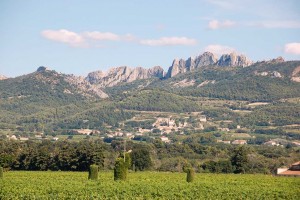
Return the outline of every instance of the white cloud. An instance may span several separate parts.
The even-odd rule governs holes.
[[[213,45],[209,45],[203,50],[211,52],[218,55],[227,54],[234,52],[236,52],[236,50],[232,47],[215,44],[211,44]]]
[[[195,45],[197,42],[197,40],[191,38],[183,37],[162,37],[158,39],[152,39],[140,40],[140,44],[144,45],[153,46],[164,46],[181,45]]]
[[[290,43],[286,44],[284,48],[284,52],[290,54],[295,54],[300,55],[300,43]]]
[[[81,47],[85,46],[85,42],[84,38],[80,35],[74,32],[63,29],[59,30],[45,30],[41,32],[42,36],[50,40],[51,40],[68,44],[71,46],[77,47]]]
[[[108,32],[91,31],[87,31],[80,33],[78,33],[63,29],[59,30],[45,30],[41,32],[41,35],[47,39],[54,41],[61,42],[69,45],[73,47],[103,47],[100,41],[120,41],[133,42],[137,42],[143,45],[154,46],[160,46],[181,45],[194,45],[198,42],[194,39],[185,37],[162,37],[158,39],[147,39],[141,40],[137,38],[131,34],[119,35],[114,33]],[[100,42],[93,42],[98,41]]]
[[[85,32],[84,31],[83,36],[90,39],[99,40],[106,40],[117,41],[121,39],[122,38],[118,35],[110,32],[102,32],[94,31],[92,32]]]
[[[224,28],[230,28],[235,26],[236,24],[236,22],[229,20],[220,21],[216,20],[211,20],[210,22],[209,20],[208,28],[214,30]]]
[[[300,28],[300,21],[286,20],[273,20],[271,21],[267,21],[251,22],[246,25],[252,26],[255,26],[265,28]]]

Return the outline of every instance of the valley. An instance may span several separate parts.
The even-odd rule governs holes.
[[[203,164],[212,160],[217,163],[230,158],[225,152],[240,145],[247,146],[248,150],[265,162],[265,169],[261,170],[257,165],[252,171],[275,173],[277,167],[299,160],[300,136],[300,84],[294,78],[299,76],[299,61],[290,61],[286,62],[282,59],[274,59],[270,61],[257,62],[248,66],[235,66],[231,64],[225,65],[200,66],[188,71],[183,71],[171,77],[164,76],[160,68],[155,68],[159,73],[140,68],[136,71],[125,67],[111,69],[108,74],[109,78],[103,73],[94,73],[86,78],[62,74],[41,66],[37,71],[20,77],[4,79],[0,81],[0,136],[2,142],[35,142],[42,145],[47,142],[58,143],[69,142],[73,143],[92,142],[101,142],[107,149],[108,161],[105,163],[111,163],[125,140],[132,145],[150,145],[152,151],[153,169],[167,169],[164,166],[182,159],[186,162],[195,162],[194,166],[201,171],[205,168]],[[276,157],[282,159],[275,163],[274,156],[266,155],[259,149],[267,149],[281,152]],[[160,144],[164,149],[173,148],[174,160],[158,151]],[[160,74],[156,77],[140,75],[132,76],[139,73],[154,74]],[[174,61],[169,71],[177,65],[183,67],[182,61],[174,65]],[[207,52],[197,58],[202,60],[207,54]],[[103,168],[110,169],[111,164],[105,164]],[[197,158],[203,158],[203,161],[191,161]],[[217,160],[212,156],[219,151]],[[180,168],[175,167],[174,171],[181,171]],[[12,167],[18,169],[17,165]],[[128,76],[132,78],[123,78]]]

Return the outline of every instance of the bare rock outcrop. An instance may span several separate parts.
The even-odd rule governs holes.
[[[123,82],[127,83],[132,82],[136,80],[152,78],[156,77],[161,78],[165,76],[164,71],[161,67],[157,66],[153,67],[154,68],[147,69],[140,67],[132,68],[125,66],[121,66],[123,67],[115,67],[110,69],[107,73],[103,73],[102,71],[98,71],[90,73],[88,75],[85,80],[89,82],[89,83],[98,85],[100,87],[111,87]]]
[[[246,56],[242,55],[237,55],[237,54],[233,52],[234,53],[226,54],[222,55],[218,61],[217,64],[219,66],[226,67],[239,66],[246,67],[252,64],[252,60],[251,62]]]
[[[187,72],[192,71],[196,69],[204,66],[215,65],[217,61],[217,60],[214,54],[209,52],[206,52],[194,58],[191,57],[186,60],[180,59],[175,59],[172,64],[170,68],[168,70],[166,77],[169,78],[175,76],[175,75]]]
[[[194,58],[191,57],[186,60],[180,59],[175,59],[172,64],[169,68],[166,77],[169,78],[179,74],[195,70],[196,69],[207,66],[219,66],[224,67],[241,66],[245,67],[250,65],[253,63],[246,56],[242,55],[237,55],[236,53],[226,54],[222,55],[219,60],[213,53],[209,52],[204,52],[203,54],[198,56]]]
[[[89,96],[93,95],[102,98],[106,98],[109,96],[104,92],[103,92],[102,88],[97,85],[93,85],[87,81],[86,81],[84,77],[80,77],[72,75],[66,75],[64,80],[77,89],[77,92],[83,94],[81,95]]]

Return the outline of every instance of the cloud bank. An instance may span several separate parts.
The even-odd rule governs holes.
[[[158,39],[137,39],[133,34],[119,35],[114,33],[108,32],[91,31],[87,31],[80,33],[73,32],[65,29],[58,30],[45,30],[40,33],[45,38],[50,40],[67,44],[72,47],[99,47],[99,45],[94,45],[92,41],[119,41],[132,42],[136,42],[142,45],[153,46],[165,46],[184,45],[188,46],[197,44],[197,40],[192,38],[184,37],[162,37]]]
[[[65,43],[71,46],[76,47],[83,47],[85,43],[85,40],[81,35],[74,32],[63,29],[59,30],[46,30],[42,31],[41,35],[47,39],[54,41]]]
[[[300,55],[300,43],[289,43],[285,45],[284,50],[285,53],[292,54]]]

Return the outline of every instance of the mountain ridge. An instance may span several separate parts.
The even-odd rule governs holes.
[[[79,95],[85,98],[95,98],[105,99],[111,96],[110,91],[115,95],[119,95],[113,91],[122,91],[116,90],[111,90],[106,88],[122,88],[117,85],[128,85],[123,90],[140,90],[143,88],[156,87],[160,88],[163,87],[176,92],[183,90],[182,94],[203,96],[210,96],[219,98],[233,98],[223,94],[225,92],[232,93],[232,89],[226,88],[224,84],[231,85],[239,91],[242,88],[247,88],[254,93],[255,87],[250,88],[243,86],[247,81],[252,84],[257,84],[266,83],[260,87],[266,89],[265,94],[268,94],[268,90],[276,88],[287,89],[293,93],[297,90],[291,90],[292,86],[298,88],[294,83],[300,82],[300,63],[297,61],[286,61],[281,57],[267,61],[263,61],[254,63],[244,56],[233,53],[223,55],[218,59],[213,53],[206,52],[194,58],[190,57],[186,60],[182,59],[175,59],[166,74],[161,66],[156,66],[148,69],[141,67],[134,67],[123,66],[110,68],[107,72],[99,71],[95,71],[90,73],[85,77],[59,73],[47,67],[41,66],[33,73],[14,78],[10,78],[2,81],[15,85],[22,88],[26,86],[18,84],[27,77],[37,85],[39,81],[43,84],[49,84],[49,93],[56,91],[62,96],[69,95]],[[237,98],[243,99],[241,95],[236,95]],[[262,100],[271,99],[265,96]],[[214,91],[218,91],[221,95],[217,95]],[[10,88],[5,83],[4,88]],[[238,88],[235,84],[243,85]],[[262,95],[258,93],[258,100]],[[25,93],[21,90],[16,93]],[[266,78],[271,80],[266,82]],[[273,98],[278,98],[278,95]],[[286,85],[283,87],[279,85]],[[223,90],[219,91],[221,87]],[[248,96],[250,95],[242,94]]]

